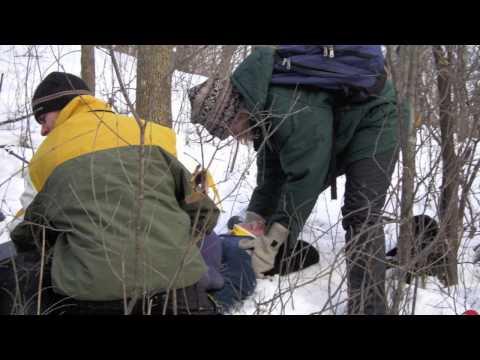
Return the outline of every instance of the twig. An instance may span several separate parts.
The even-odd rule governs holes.
[[[11,181],[12,178],[24,170],[22,169],[19,170],[13,174],[11,176],[1,183],[0,182],[0,187],[2,187],[2,186],[10,181]]]
[[[127,308],[127,314],[131,314],[139,296],[139,290],[137,287],[137,270],[139,257],[142,253],[141,239],[140,238],[141,228],[140,217],[143,206],[144,194],[144,181],[145,159],[145,135],[146,121],[142,122],[129,98],[120,75],[120,71],[114,53],[113,46],[110,46],[109,50],[111,59],[120,87],[122,93],[139,127],[140,133],[139,156],[139,182],[136,196],[137,200],[136,205],[134,223],[135,253],[136,251],[134,270],[135,288],[133,297],[130,302]]]
[[[239,141],[237,141],[236,144],[234,155],[231,165],[230,169],[230,173],[232,173],[234,169],[235,164],[239,149]]]
[[[41,315],[41,301],[42,295],[43,275],[44,271],[45,255],[45,247],[46,239],[45,226],[43,226],[42,231],[42,247],[41,258],[40,271],[40,275],[38,287],[38,294],[37,311],[37,315]]]
[[[29,162],[24,158],[16,154],[10,149],[7,146],[9,145],[0,145],[0,148],[4,149],[7,153],[15,157],[20,160],[26,164],[29,164]]]
[[[34,115],[33,113],[29,113],[29,114],[22,116],[18,118],[11,119],[1,122],[0,121],[0,125],[4,125],[16,122],[29,118],[30,116]]]

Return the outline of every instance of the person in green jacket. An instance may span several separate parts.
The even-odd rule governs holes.
[[[274,266],[275,257],[281,244],[293,248],[320,194],[332,184],[332,178],[345,174],[346,182],[342,225],[346,232],[346,251],[348,279],[348,314],[384,314],[386,310],[385,281],[385,244],[381,215],[398,151],[398,119],[394,88],[388,80],[379,94],[359,103],[344,102],[340,104],[334,93],[310,87],[275,85],[271,83],[275,51],[271,48],[259,48],[243,61],[228,79],[211,78],[188,91],[192,109],[191,122],[204,125],[211,134],[221,139],[231,136],[251,139],[257,152],[257,185],[251,197],[245,221],[258,237],[241,243],[243,248],[252,250],[252,265],[260,279]],[[332,158],[335,164],[332,171]]]
[[[197,285],[207,269],[197,243],[214,229],[220,211],[208,196],[194,191],[191,175],[176,158],[173,130],[152,122],[146,123],[144,143],[140,143],[139,126],[134,118],[115,113],[108,104],[94,97],[82,79],[67,73],[55,72],[48,75],[38,86],[33,96],[32,105],[35,118],[42,127],[41,134],[47,136],[35,153],[29,165],[25,193],[21,201],[25,212],[10,235],[20,259],[28,256],[30,264],[36,263],[37,283],[30,295],[42,296],[35,291],[50,286],[55,296],[50,308],[42,307],[42,313],[106,314],[141,313],[162,314],[165,302],[177,301],[177,313],[215,313],[215,308],[204,290]],[[140,146],[144,146],[143,180],[140,179]],[[141,181],[143,189],[141,208],[138,207],[138,190]]]

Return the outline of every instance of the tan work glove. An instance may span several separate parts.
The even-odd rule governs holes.
[[[272,269],[275,263],[275,258],[279,250],[279,247],[287,240],[289,233],[288,229],[278,223],[274,223],[266,234],[253,239],[239,240],[239,247],[245,250],[251,250],[252,262],[252,266],[257,278],[264,278],[264,273]]]

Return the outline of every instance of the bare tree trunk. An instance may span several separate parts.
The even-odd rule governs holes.
[[[458,220],[464,222],[465,211],[473,184],[480,169],[480,161],[475,162],[475,155],[480,139],[476,136],[474,124],[479,123],[474,99],[475,93],[469,94],[468,85],[469,80],[472,74],[471,63],[469,59],[468,45],[456,45],[456,52],[457,62],[453,68],[455,72],[453,87],[454,89],[454,98],[456,102],[457,109],[457,120],[458,124],[457,133],[457,142],[462,145],[457,151],[458,165],[460,169],[465,169],[461,171],[460,182],[461,189],[459,197],[459,207]],[[462,225],[458,231],[462,231]],[[472,67],[476,70],[476,66]]]
[[[95,84],[96,86],[95,77],[95,45],[81,45],[81,77],[86,83],[90,89],[93,94],[95,94]]]
[[[468,113],[467,109],[469,106],[467,84],[468,73],[467,72],[467,50],[465,45],[456,45],[456,52],[457,62],[455,68],[455,72],[454,93],[458,108],[457,129],[458,142],[461,143],[467,140],[469,133],[469,120],[468,116],[463,116]]]
[[[440,205],[440,215],[441,225],[439,239],[446,239],[448,243],[448,249],[447,260],[448,264],[446,278],[444,283],[447,287],[458,283],[457,262],[457,256],[459,245],[459,199],[458,195],[459,183],[459,170],[458,160],[455,151],[454,134],[456,125],[454,120],[451,115],[453,111],[453,107],[451,97],[451,82],[450,65],[452,58],[452,52],[450,48],[446,50],[440,45],[434,45],[433,50],[435,63],[437,70],[437,80],[439,103],[439,113],[441,136],[441,150],[443,166],[442,169],[442,191]]]
[[[394,315],[400,313],[400,305],[403,298],[403,290],[407,273],[413,264],[408,263],[411,258],[413,246],[413,230],[412,226],[415,179],[415,148],[416,142],[415,109],[416,101],[415,96],[415,92],[419,62],[420,46],[410,45],[412,46],[400,46],[398,52],[389,46],[388,51],[388,57],[393,80],[396,90],[400,128],[400,142],[403,168],[402,177],[401,214],[400,232],[398,242],[399,259],[400,269],[398,279],[398,286],[395,290],[394,299],[391,311]],[[394,53],[398,53],[398,61],[396,66],[394,62]],[[408,107],[408,112],[406,115],[404,109]]]
[[[220,78],[226,77],[230,74],[233,64],[232,62],[233,56],[235,52],[238,47],[237,45],[224,45],[222,49],[222,56],[220,64],[216,73]]]
[[[419,51],[418,46],[407,46],[404,57],[408,65],[405,81],[403,84],[404,89],[400,103],[401,107],[400,111],[403,115],[403,107],[408,106],[408,113],[402,125],[401,132],[402,136],[401,147],[403,162],[402,185],[401,218],[402,222],[400,229],[399,248],[400,252],[399,260],[402,265],[406,265],[411,256],[411,251],[413,247],[413,234],[412,225],[410,220],[413,216],[413,210],[415,179],[416,166],[415,159],[416,134],[415,119],[415,108],[416,102],[415,95],[415,91],[418,68],[418,55]]]
[[[173,66],[172,62],[173,56],[173,46],[169,45],[138,45],[137,70],[136,107],[137,112],[141,118],[157,122],[168,127],[172,127],[171,96],[171,79],[173,71]]]

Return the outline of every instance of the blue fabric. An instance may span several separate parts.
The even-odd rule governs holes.
[[[221,273],[222,263],[222,245],[219,236],[214,232],[213,232],[206,236],[200,245],[200,252],[208,268],[208,270],[202,277],[199,282],[200,287],[209,291],[222,289],[224,285],[224,279]]]
[[[229,312],[241,304],[241,302],[254,292],[256,285],[256,277],[251,264],[251,256],[244,250],[239,248],[238,243],[242,237],[227,235],[220,235],[219,240],[222,246],[222,267],[221,272],[225,280],[225,284],[223,288],[217,291],[211,293],[214,298],[222,307],[223,312]]]
[[[309,85],[331,90],[343,90],[348,87],[368,89],[374,86],[379,75],[384,72],[384,58],[380,45],[280,45],[277,50],[277,54],[282,61],[281,63],[276,62],[273,73],[271,83],[278,85]],[[305,67],[323,72],[321,76],[307,75],[295,70],[295,66]],[[293,67],[288,69],[288,63]]]
[[[0,261],[2,260],[11,258],[16,256],[16,251],[14,246],[12,242],[10,241],[0,244]]]

